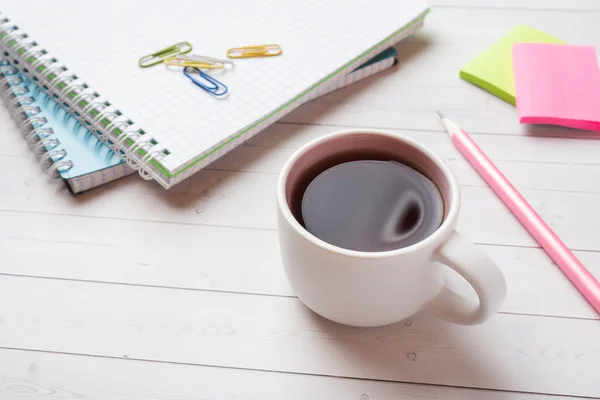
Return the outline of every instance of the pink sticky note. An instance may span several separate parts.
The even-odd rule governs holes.
[[[513,46],[513,64],[515,83],[516,101],[520,123],[530,124],[549,124],[600,132],[600,70],[597,63],[595,47],[566,45],[522,43]]]

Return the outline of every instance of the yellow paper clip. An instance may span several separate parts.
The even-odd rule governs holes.
[[[195,55],[180,55],[178,56],[170,57],[165,60],[165,64],[169,66],[190,67],[205,69],[219,69],[223,68],[227,65],[233,67],[233,61],[230,60],[220,59],[210,57]]]
[[[260,57],[264,57],[277,56],[282,54],[282,50],[280,46],[276,44],[265,44],[267,45],[243,46],[245,47],[233,48],[227,50],[227,57],[232,58],[243,58]]]
[[[187,42],[181,42],[174,45],[158,51],[149,55],[143,57],[139,59],[138,63],[140,67],[145,68],[153,66],[161,63],[168,58],[181,54],[187,53],[192,50],[192,45]]]

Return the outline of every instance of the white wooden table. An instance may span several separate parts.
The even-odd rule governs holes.
[[[80,196],[72,196],[44,175],[5,110],[0,111],[0,399],[258,399],[274,400],[383,399],[562,399],[571,396],[600,398],[600,318],[590,307],[458,153],[446,137],[433,110],[440,109],[466,129],[596,276],[600,276],[600,141],[591,134],[547,127],[527,127],[517,124],[515,108],[458,79],[458,68],[519,23],[529,24],[572,43],[600,46],[600,3],[596,0],[437,0],[423,32],[398,45],[400,64],[394,70],[306,105],[212,166],[168,192],[133,176]],[[386,128],[419,139],[444,157],[461,182],[464,200],[459,229],[495,258],[507,277],[509,294],[501,313],[482,326],[458,327],[421,314],[393,326],[367,330],[339,326],[316,317],[296,300],[281,271],[277,243],[274,190],[277,174],[285,159],[298,147],[317,136],[348,127]]]

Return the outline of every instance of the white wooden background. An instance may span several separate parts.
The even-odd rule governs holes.
[[[519,126],[514,108],[457,78],[461,66],[520,22],[529,24],[574,44],[600,45],[600,3],[596,0],[435,0],[424,31],[398,45],[400,63],[394,70],[308,104],[207,169],[168,192],[133,176],[77,197],[47,180],[4,109],[0,112],[0,399],[23,399],[283,399],[511,399],[528,400],[600,397],[600,325],[596,314],[452,146],[433,111],[439,108],[473,134],[474,138],[596,276],[600,276],[600,144],[595,135],[548,127]],[[300,145],[321,135],[351,126],[393,129],[425,143],[446,159],[461,183],[464,200],[459,229],[498,261],[507,278],[510,292],[501,313],[483,326],[459,327],[422,315],[389,327],[364,330],[335,325],[314,316],[296,300],[281,271],[277,243],[274,190],[277,174],[285,159]]]

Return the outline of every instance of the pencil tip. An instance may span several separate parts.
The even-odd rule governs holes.
[[[440,118],[440,119],[444,119],[445,117],[443,113],[441,111],[437,110],[436,111],[436,112]]]

